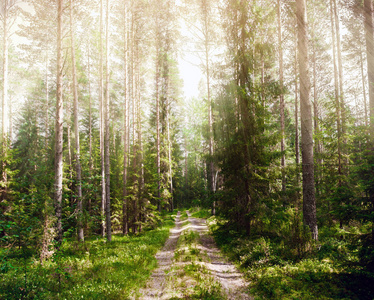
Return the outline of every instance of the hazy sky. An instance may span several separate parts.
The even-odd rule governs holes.
[[[197,97],[199,93],[198,87],[199,83],[202,78],[202,73],[199,67],[195,65],[199,63],[197,58],[186,53],[184,58],[180,58],[178,64],[179,62],[180,75],[183,80],[184,84],[183,93],[184,91],[184,96],[188,99],[192,97]]]
[[[201,70],[198,66],[200,62],[198,58],[187,51],[182,52],[179,56],[178,62],[179,66],[180,76],[184,83],[183,90],[184,96],[188,99],[199,96],[199,88],[198,90],[199,83],[203,76]],[[24,43],[26,40],[19,38],[15,33],[12,37],[12,42],[15,44]],[[181,32],[183,36],[190,36],[189,32],[184,24],[181,24]],[[18,4],[25,10],[32,11],[32,8],[27,4],[22,1]],[[19,17],[14,27],[13,25],[12,32],[14,32],[17,30],[17,22],[23,22]]]

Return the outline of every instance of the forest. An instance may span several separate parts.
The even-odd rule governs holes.
[[[374,0],[0,0],[1,117],[0,156],[0,299],[374,299]]]

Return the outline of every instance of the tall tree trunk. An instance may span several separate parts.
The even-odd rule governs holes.
[[[13,110],[12,101],[12,97],[9,97],[8,105],[9,109],[9,118],[8,141],[8,147],[11,148],[13,136]]]
[[[55,133],[55,172],[54,189],[55,211],[57,221],[56,222],[57,240],[60,245],[62,241],[62,190],[63,168],[63,98],[62,90],[63,72],[62,47],[62,24],[63,4],[63,0],[58,0],[57,23],[57,79],[56,102],[56,110]]]
[[[317,165],[315,166],[316,180],[316,190],[317,196],[319,193],[319,185],[320,173],[319,173],[321,162],[320,157],[319,159],[320,149],[319,133],[320,131],[319,126],[319,122],[318,99],[317,78],[317,74],[316,59],[317,61],[316,52],[316,45],[315,38],[316,40],[315,31],[315,7],[313,7],[314,11],[314,19],[312,25],[313,40],[312,45],[313,55],[312,53],[313,59],[312,57],[313,65],[313,101],[314,123],[314,130],[316,138],[315,143],[315,152],[317,156],[317,161],[316,159]]]
[[[298,51],[297,42],[297,37],[296,35],[295,48],[295,63],[294,67],[295,77],[295,152],[296,174],[296,178],[297,182],[296,183],[298,189],[299,187],[299,166],[300,162],[299,139],[299,113],[298,115],[299,110],[298,97],[299,92],[298,85],[299,87],[298,72],[298,56],[297,49]],[[297,203],[298,201],[299,197],[299,193],[297,192]],[[296,207],[298,207],[298,202],[297,204],[296,202]]]
[[[360,67],[362,83],[362,89],[364,104],[364,113],[365,125],[367,128],[368,124],[368,113],[367,100],[365,83],[364,66],[363,59],[362,50],[360,47]]]
[[[132,83],[131,58],[131,47],[129,46],[131,43],[130,29],[129,27],[128,38],[127,36],[128,60],[129,60],[127,64],[127,92],[128,90],[127,96],[128,94],[127,103],[127,180],[129,180],[129,168],[131,164],[131,153],[132,155],[131,148],[131,107],[132,87]],[[127,202],[127,217],[126,222],[127,220],[128,233],[130,228],[129,221],[129,214],[128,216],[130,204],[128,199]],[[129,195],[129,191],[126,191],[127,195]]]
[[[2,94],[3,98],[2,105],[2,183],[4,187],[1,196],[2,200],[7,199],[7,181],[6,162],[8,143],[8,128],[9,124],[8,115],[8,61],[8,40],[9,36],[8,31],[8,17],[9,9],[10,5],[9,0],[2,0],[4,1],[2,5],[4,10],[3,15],[3,89]]]
[[[70,0],[70,24],[71,46],[72,69],[73,77],[73,84],[74,106],[74,122],[75,144],[75,158],[76,180],[76,188],[77,210],[77,221],[78,241],[84,242],[84,235],[82,221],[83,217],[82,196],[81,170],[80,157],[80,149],[79,130],[78,107],[78,85],[76,71],[75,45],[74,37],[73,18],[73,9],[72,0]]]
[[[105,154],[105,181],[106,189],[105,187],[106,195],[106,220],[107,240],[111,241],[112,237],[111,236],[111,221],[110,198],[110,129],[109,125],[110,109],[110,103],[109,68],[109,34],[110,36],[109,27],[109,15],[110,11],[109,0],[106,0],[107,11],[106,18],[106,83],[105,106],[105,136],[104,140]]]
[[[137,150],[138,152],[136,137],[137,120],[136,115],[136,96],[137,88],[136,84],[135,65],[135,45],[136,41],[135,28],[135,21],[134,12],[135,8],[133,7],[132,23],[132,27],[131,34],[132,32],[131,56],[131,60],[132,94],[132,133],[133,145],[132,149],[133,161],[133,183],[134,187],[133,200],[133,219],[132,223],[133,233],[136,233],[137,213],[137,203],[135,189],[136,178],[137,162]]]
[[[281,157],[282,179],[282,183],[283,201],[285,202],[286,183],[285,168],[285,111],[284,113],[285,108],[283,86],[283,46],[282,39],[281,6],[281,0],[278,0],[278,36],[279,58],[279,79],[281,92],[280,97],[280,108],[281,142],[281,151],[282,155]]]
[[[169,210],[172,211],[173,209],[173,183],[172,164],[172,146],[170,132],[170,105],[167,99],[167,107],[168,105],[166,118],[167,128],[167,134],[168,154],[168,173],[169,181],[170,191]]]
[[[127,173],[128,151],[128,134],[127,136],[128,128],[127,118],[128,110],[128,93],[127,86],[128,76],[127,72],[128,56],[128,36],[127,31],[128,33],[127,26],[127,6],[125,3],[124,14],[124,19],[125,23],[124,28],[124,39],[125,43],[124,50],[124,106],[124,124],[123,133],[124,153],[123,176],[123,203],[122,212],[123,210],[122,231],[123,235],[128,235],[128,214],[127,183]]]
[[[91,81],[90,76],[91,78],[90,57],[90,41],[88,41],[88,47],[87,51],[88,59],[87,65],[88,67],[87,71],[88,83],[89,105],[89,184],[93,183],[92,182],[93,167],[92,146],[92,100],[91,85]],[[88,213],[90,217],[92,214],[92,206],[91,197],[88,197],[88,205],[87,203],[88,209]]]
[[[162,208],[161,205],[161,179],[160,156],[160,98],[159,91],[160,69],[160,40],[159,25],[157,21],[157,43],[156,48],[157,46],[156,59],[156,114],[156,127],[157,137],[156,144],[157,152],[156,156],[157,176],[157,197],[158,210],[160,213]]]
[[[367,67],[369,87],[369,100],[370,122],[370,131],[371,141],[374,142],[374,38],[373,15],[373,4],[372,0],[364,0],[365,29],[366,48],[367,58]]]
[[[313,122],[311,104],[309,96],[310,90],[309,65],[308,52],[308,44],[306,6],[305,0],[296,0],[296,14],[298,22],[298,43],[299,63],[300,85],[300,100],[301,122],[302,161],[303,185],[303,210],[304,222],[310,229],[314,240],[318,240],[318,231],[316,215],[316,204],[315,197],[314,174],[313,147]]]
[[[203,0],[202,3],[203,30],[204,36],[205,59],[206,77],[207,100],[208,104],[208,116],[209,138],[209,155],[208,172],[208,176],[209,188],[213,194],[216,186],[214,178],[214,172],[215,174],[213,159],[214,152],[213,139],[213,121],[212,102],[211,98],[210,75],[209,50],[210,50],[209,17],[209,10],[208,5],[210,5],[207,0]],[[213,200],[211,213],[215,216],[216,210],[216,202]]]
[[[143,198],[144,182],[145,184],[144,177],[144,167],[143,154],[142,131],[142,120],[141,97],[141,91],[140,84],[141,86],[140,77],[140,71],[139,48],[139,44],[137,43],[136,53],[137,53],[136,57],[137,65],[137,103],[138,107],[137,111],[138,127],[137,131],[138,131],[139,156],[139,161],[138,184],[138,188],[139,218],[138,216],[139,224],[138,229],[140,233],[142,230],[143,213],[144,205]]]
[[[101,220],[101,234],[104,238],[106,229],[105,224],[105,219],[106,197],[106,192],[105,169],[105,164],[104,141],[104,120],[105,116],[104,111],[104,82],[103,77],[104,75],[103,64],[103,13],[104,15],[103,8],[103,0],[100,0],[100,36],[99,40],[100,44],[100,106],[99,110],[100,118],[100,149],[101,171],[101,208],[100,212]]]
[[[338,13],[338,9],[336,1],[337,0],[333,0],[334,10],[335,26],[336,30],[337,52],[338,63],[339,85],[339,107],[341,115],[341,132],[344,137],[345,131],[345,114],[344,95],[344,91],[343,87],[344,83],[343,71],[342,58],[341,41],[340,32],[340,22]]]
[[[345,133],[345,118],[343,98],[343,76],[342,63],[341,52],[340,29],[340,23],[338,15],[336,0],[331,0],[331,14],[332,14],[331,18],[334,18],[335,30],[335,37],[334,34],[334,30],[332,30],[333,40],[333,44],[336,36],[336,55],[335,57],[335,48],[334,51],[334,71],[336,71],[335,67],[336,65],[336,56],[338,60],[337,75],[335,73],[336,86],[335,88],[339,91],[336,95],[336,107],[338,143],[338,182],[339,187],[343,186],[342,185],[343,163],[342,153],[344,153],[343,147],[345,146],[343,141]],[[340,219],[340,228],[343,228],[343,221],[344,220]],[[336,79],[338,75],[339,80]],[[330,22],[333,23],[333,21]]]
[[[187,138],[185,134],[184,137],[184,145],[185,165],[185,190],[188,191],[188,159],[187,142]]]
[[[48,53],[49,53],[47,48],[46,53],[46,72],[45,76],[46,86],[46,94],[45,113],[45,149],[48,149],[49,133],[49,78],[48,74],[49,66],[49,57]],[[47,152],[46,155],[46,160],[47,158]]]
[[[252,220],[251,216],[253,204],[250,189],[250,184],[249,180],[252,170],[252,166],[250,158],[249,145],[251,137],[250,136],[250,132],[252,131],[249,101],[243,93],[239,93],[238,96],[239,114],[238,112],[239,121],[243,124],[241,125],[243,140],[244,166],[245,174],[243,179],[243,183],[245,190],[243,210],[242,214],[241,220],[248,236],[251,232],[251,224]],[[240,62],[237,65],[237,84],[243,92],[247,88],[250,83],[249,80],[249,63],[246,58],[247,46],[246,19],[246,15],[242,10],[239,20],[240,27],[238,27],[239,38],[238,53]],[[246,6],[246,1],[242,0],[239,5],[241,9]]]
[[[369,89],[369,99],[370,121],[370,134],[371,148],[374,144],[374,38],[373,15],[373,4],[372,0],[364,0],[365,27],[366,48],[367,56],[367,62]],[[372,206],[372,210],[374,207],[374,194],[371,190],[370,195],[370,199]],[[374,224],[372,227],[372,237],[374,240]]]
[[[334,76],[335,95],[336,107],[337,132],[338,140],[337,146],[338,156],[338,174],[340,175],[342,174],[341,151],[341,119],[340,100],[339,100],[341,96],[339,86],[339,71],[338,67],[336,63],[336,52],[339,52],[336,46],[336,35],[334,27],[334,23],[337,21],[334,18],[334,12],[333,1],[335,0],[330,0],[330,11],[332,36],[333,48],[333,54]],[[339,175],[339,185],[341,185],[340,179]]]
[[[66,120],[67,128],[67,137],[68,167],[68,175],[69,181],[68,185],[69,191],[69,200],[71,208],[73,205],[73,198],[72,192],[74,183],[73,180],[73,162],[72,158],[71,133],[71,101],[70,97],[66,97],[65,101],[67,102],[66,105],[67,106],[66,111],[66,116],[67,122]],[[71,88],[69,85],[68,89],[67,94],[70,95]]]

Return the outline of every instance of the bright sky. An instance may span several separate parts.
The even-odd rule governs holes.
[[[193,53],[195,49],[194,49],[193,39],[194,37],[183,18],[179,17],[179,23],[181,36],[189,41],[187,43],[183,43],[179,48],[179,58],[178,60],[180,76],[184,83],[183,91],[186,99],[189,99],[193,97],[197,97],[199,93],[199,88],[198,90],[199,83],[203,76],[202,72],[199,66],[201,63],[200,59],[195,55]],[[181,5],[180,0],[176,0],[176,5]]]
[[[203,76],[200,67],[196,66],[199,62],[197,58],[190,54],[185,54],[183,58],[179,58],[179,64],[180,76],[183,80],[184,84],[183,90],[185,98],[189,99],[193,97],[197,97],[199,93],[199,88],[198,90],[199,83]]]
[[[185,49],[181,49],[180,49],[182,53],[180,53],[178,61],[179,67],[180,76],[183,81],[183,90],[184,96],[187,100],[193,97],[198,97],[199,93],[199,83],[203,77],[202,70],[197,66],[200,64],[200,60],[194,55],[187,50],[194,50],[192,49],[186,49],[188,47],[181,47]],[[181,22],[181,32],[182,36],[191,38],[191,35],[188,30],[184,22]],[[13,38],[13,43],[17,44],[26,42],[25,40],[20,38],[16,35]],[[22,1],[21,4],[22,8],[28,10],[32,8]],[[15,32],[17,25],[13,29]],[[17,23],[21,21],[20,18]],[[176,2],[180,2],[179,0]]]

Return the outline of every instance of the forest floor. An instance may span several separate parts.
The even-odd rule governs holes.
[[[154,270],[145,288],[141,289],[132,299],[252,299],[246,292],[248,284],[242,274],[238,272],[234,265],[228,262],[217,247],[212,236],[209,233],[208,227],[205,219],[194,218],[188,210],[184,213],[178,212],[176,219],[175,226],[171,231],[170,235],[163,248],[157,253],[156,258],[158,262],[158,268]]]

